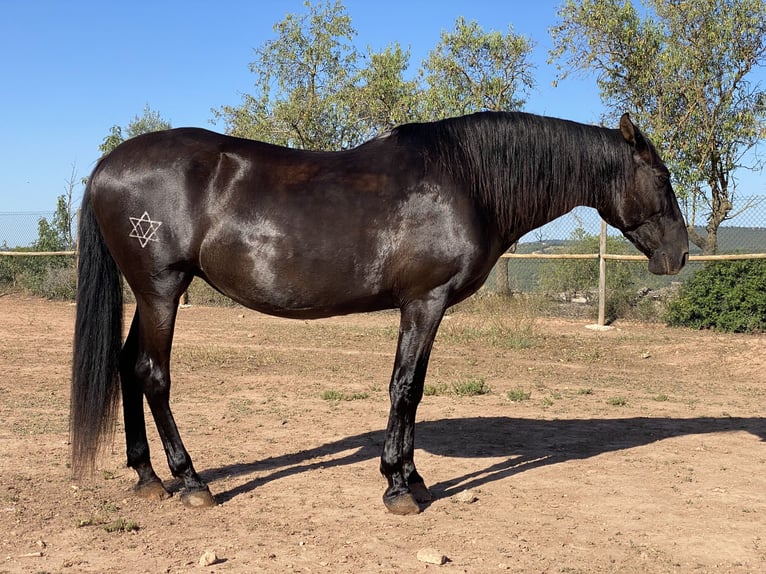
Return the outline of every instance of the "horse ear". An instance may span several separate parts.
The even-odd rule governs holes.
[[[649,147],[643,135],[638,128],[632,121],[628,113],[625,113],[621,116],[619,125],[622,136],[637,152],[641,152],[647,150]]]
[[[636,126],[632,122],[628,113],[625,113],[621,116],[619,124],[620,130],[625,141],[631,144],[631,146],[635,147],[637,142],[636,139]]]

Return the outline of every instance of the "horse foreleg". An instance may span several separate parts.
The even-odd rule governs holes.
[[[424,481],[415,468],[414,459],[414,434],[416,411],[423,394],[424,382],[433,341],[445,308],[439,300],[413,302],[402,309],[399,337],[395,362],[389,390],[391,405],[384,446],[381,458],[381,471],[388,481],[388,487],[383,497],[384,504],[393,514],[412,514],[420,512],[419,503],[431,501],[431,497]]]
[[[184,446],[169,405],[170,387],[169,361],[177,304],[177,300],[165,305],[155,302],[151,305],[139,304],[140,328],[139,346],[136,370],[137,378],[141,381],[144,394],[151,411],[165,451],[169,467],[173,476],[183,480],[184,490],[181,495],[181,500],[186,506],[193,507],[213,506],[215,502],[206,483],[200,478],[193,466],[192,461]]]
[[[120,358],[120,376],[123,401],[123,408],[126,443],[127,465],[137,472],[139,479],[134,488],[135,493],[144,498],[161,500],[170,496],[151,465],[149,445],[147,439],[143,406],[143,395],[140,382],[136,378],[135,373],[138,356],[138,313],[136,312],[129,333],[122,350]]]

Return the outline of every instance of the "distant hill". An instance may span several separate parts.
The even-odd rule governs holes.
[[[721,226],[718,231],[718,253],[722,254],[743,253],[766,253],[766,228],[746,227],[737,227]],[[695,246],[691,246],[690,250],[691,254],[700,254],[700,249]],[[697,231],[704,236],[706,233],[704,228],[697,228]]]

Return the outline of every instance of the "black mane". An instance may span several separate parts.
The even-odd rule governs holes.
[[[394,129],[392,134],[400,142],[422,149],[430,166],[445,173],[458,184],[465,186],[487,211],[495,215],[499,229],[509,233],[520,230],[519,226],[532,228],[567,212],[579,205],[598,206],[624,187],[630,152],[619,131],[520,112],[482,112],[476,114],[429,123],[405,124]]]

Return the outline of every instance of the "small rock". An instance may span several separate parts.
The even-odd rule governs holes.
[[[443,565],[448,561],[448,557],[444,555],[436,549],[430,548],[424,548],[419,550],[417,554],[417,559],[422,562],[438,565]]]
[[[479,500],[474,491],[470,490],[465,490],[455,495],[455,501],[465,504],[471,504]]]
[[[213,551],[205,551],[198,561],[199,565],[204,567],[212,565],[217,563],[218,559],[217,554]]]

